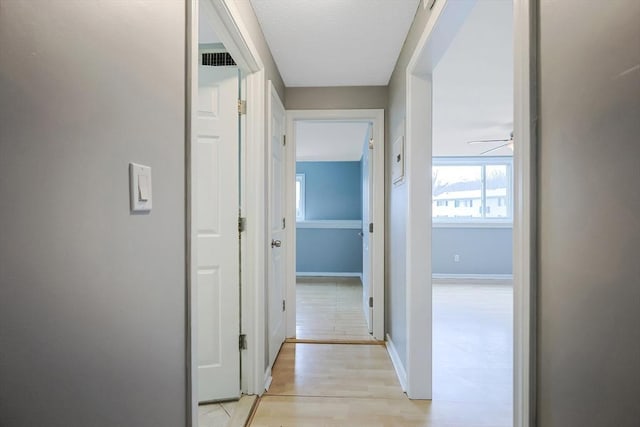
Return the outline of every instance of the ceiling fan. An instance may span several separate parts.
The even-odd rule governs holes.
[[[497,139],[477,140],[467,141],[468,144],[472,144],[495,143],[502,143],[495,147],[489,149],[480,153],[480,155],[484,155],[489,153],[500,149],[504,147],[509,147],[513,152],[514,141],[513,136],[513,132],[512,130],[508,139]]]

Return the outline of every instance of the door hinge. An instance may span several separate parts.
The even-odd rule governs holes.
[[[369,307],[372,308],[373,308],[373,297],[369,297]]]
[[[246,100],[238,100],[238,115],[245,115],[247,111],[247,104]]]
[[[246,218],[244,217],[239,217],[238,220],[238,231],[241,232],[245,231],[246,229]]]
[[[370,150],[373,150],[374,148],[374,141],[375,140],[371,139],[370,138],[368,146]]]
[[[283,135],[283,146],[286,146],[286,135]]]
[[[283,312],[286,311],[286,302],[284,299],[282,302],[282,310]]]
[[[373,233],[374,229],[374,225],[373,223],[369,223],[369,232],[372,233]]]
[[[242,350],[246,350],[247,348],[247,343],[246,334],[240,334],[239,337],[239,349]]]
[[[282,229],[285,229],[286,227],[286,219],[284,218],[282,218]]]

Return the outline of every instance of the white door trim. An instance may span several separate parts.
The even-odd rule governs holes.
[[[247,394],[261,394],[264,390],[264,351],[265,347],[264,324],[265,314],[264,303],[265,253],[264,244],[266,233],[266,215],[263,183],[265,174],[264,158],[265,118],[265,74],[263,62],[240,17],[239,11],[232,0],[208,0],[213,13],[207,14],[209,24],[215,28],[216,33],[245,75],[247,107],[245,134],[241,141],[244,155],[242,160],[243,169],[244,191],[241,201],[242,213],[247,219],[247,227],[241,245],[243,255],[241,265],[243,273],[242,280],[241,330],[247,337],[248,349],[241,352],[242,375],[241,390]],[[196,255],[192,231],[191,216],[192,184],[195,169],[191,166],[194,134],[193,129],[196,111],[193,107],[197,101],[198,22],[199,8],[198,0],[189,0],[186,4],[187,23],[186,28],[186,83],[185,94],[186,112],[185,149],[186,167],[185,178],[187,199],[185,205],[186,245],[186,359],[187,415],[186,426],[198,426],[197,378],[197,356],[195,340],[197,329],[195,308],[198,304],[192,288],[195,265],[191,261]]]
[[[535,425],[536,400],[535,402],[536,324],[535,276],[536,272],[537,242],[536,218],[537,202],[536,194],[537,134],[537,6],[537,0],[514,0],[514,137],[518,142],[514,149],[514,220],[513,237],[514,255],[513,259],[514,305],[514,427],[527,427]]]
[[[287,196],[288,204],[286,220],[288,224],[295,224],[295,207],[293,202],[295,198],[295,152],[296,143],[294,121],[299,120],[365,120],[374,122],[374,147],[372,160],[374,164],[374,175],[373,213],[374,231],[372,241],[372,251],[373,255],[372,272],[374,306],[381,308],[374,311],[373,332],[374,338],[384,341],[384,245],[385,227],[384,154],[385,150],[384,127],[384,109],[355,109],[353,110],[287,110],[287,145],[291,146],[287,151]],[[286,254],[287,258],[287,337],[295,338],[296,313],[295,296],[296,270],[295,245],[288,245]],[[287,241],[296,242],[296,226],[287,227]]]
[[[462,1],[442,0],[436,3],[406,69],[406,143],[405,147],[406,175],[408,188],[406,261],[407,311],[407,392],[410,398],[431,398],[431,279],[424,283],[418,281],[422,277],[431,277],[430,246],[423,243],[431,240],[431,203],[423,196],[431,193],[431,182],[423,178],[431,169],[430,123],[424,120],[431,111],[431,71],[446,47],[441,44],[457,30],[456,25],[464,9],[474,4],[474,0]],[[515,198],[514,209],[514,427],[529,427],[534,413],[534,340],[535,314],[533,297],[535,266],[535,74],[535,0],[514,0],[514,71],[515,75],[514,136],[518,141],[514,153]],[[426,324],[430,333],[424,334]]]

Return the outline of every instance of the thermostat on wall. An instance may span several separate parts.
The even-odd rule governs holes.
[[[130,201],[130,207],[132,212],[147,212],[151,210],[152,206],[152,192],[151,169],[150,167],[134,163],[129,163]]]

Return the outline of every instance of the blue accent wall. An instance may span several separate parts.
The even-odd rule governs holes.
[[[296,173],[305,173],[305,210],[306,220],[362,220],[362,179],[360,162],[297,162]],[[362,273],[362,240],[358,233],[360,229],[297,228],[296,257],[296,272],[331,273]]]
[[[432,231],[432,270],[434,274],[512,274],[512,253],[513,249],[512,240],[513,236],[512,228],[464,228],[452,226],[453,227],[434,227]],[[455,263],[454,258],[455,254],[459,254],[459,261]]]
[[[362,273],[362,240],[358,233],[359,229],[327,229],[297,228],[296,264],[296,272],[343,273]]]
[[[296,173],[305,173],[305,208],[306,220],[360,220],[362,215],[361,204],[361,191],[360,162],[296,162]]]

